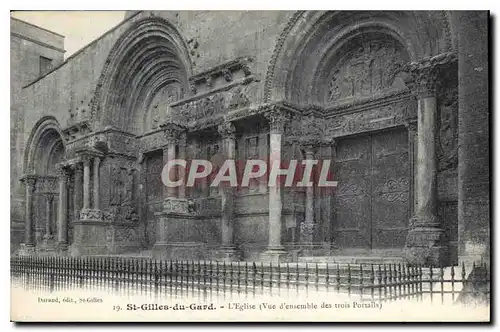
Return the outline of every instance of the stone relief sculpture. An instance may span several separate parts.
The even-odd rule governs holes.
[[[395,42],[373,41],[375,42],[366,42],[359,44],[350,51],[346,53],[333,71],[329,84],[327,102],[333,102],[340,99],[363,96],[368,96],[384,90],[390,89],[394,85],[395,71],[404,61],[404,57]]]
[[[458,101],[457,97],[458,93],[456,89],[449,89],[444,95],[439,110],[439,121],[440,125],[439,132],[439,170],[446,170],[456,168],[458,161],[458,114]]]

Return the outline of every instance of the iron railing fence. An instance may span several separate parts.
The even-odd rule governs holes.
[[[471,272],[466,274],[466,265],[435,268],[403,264],[288,263],[282,264],[247,262],[187,261],[162,261],[144,258],[112,257],[61,257],[15,256],[11,258],[11,271],[12,281],[27,289],[37,289],[51,292],[78,288],[83,289],[117,293],[121,295],[145,295],[153,297],[170,297],[175,298],[190,296],[206,299],[242,297],[254,297],[262,295],[295,296],[299,297],[332,292],[348,295],[355,295],[358,299],[373,301],[394,301],[404,299],[445,303],[461,301],[465,304],[473,299],[489,302],[490,292],[490,273],[486,263],[473,264]]]

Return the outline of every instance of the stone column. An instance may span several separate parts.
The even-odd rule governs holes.
[[[262,260],[266,261],[279,262],[287,259],[287,254],[281,242],[282,216],[282,193],[280,181],[276,181],[276,186],[269,186],[269,220],[268,247],[262,256]],[[269,120],[270,128],[270,168],[273,163],[280,166],[282,150],[282,137],[285,131],[285,125],[289,122],[291,117],[289,113],[277,107],[273,107],[263,115]]]
[[[408,64],[405,69],[410,75],[410,86],[416,95],[418,104],[418,113],[417,164],[417,181],[415,191],[417,202],[417,209],[410,222],[410,228],[405,247],[405,257],[409,262],[430,265],[442,265],[447,257],[446,246],[443,242],[444,238],[444,231],[437,215],[437,163],[436,148],[437,94],[437,87],[442,71],[450,70],[450,65],[457,60],[453,53],[446,53],[415,63]]]
[[[58,220],[57,224],[58,232],[58,245],[59,249],[63,251],[67,249],[67,192],[68,192],[67,188],[68,172],[65,166],[60,165],[58,166],[59,184],[59,193],[58,216]]]
[[[79,217],[80,211],[82,207],[82,189],[83,184],[82,182],[83,172],[81,163],[78,163],[74,165],[73,164],[74,180],[73,204],[74,210],[74,219],[79,221]]]
[[[99,195],[100,191],[100,171],[99,173],[100,167],[100,158],[96,156],[93,160],[93,190],[94,197],[93,198],[93,209],[98,210],[100,209],[100,199]]]
[[[183,167],[179,167],[178,170],[177,175],[179,180],[182,180],[183,186],[182,184],[179,188],[178,186],[178,197],[182,199],[186,198],[186,192],[185,179],[186,171]],[[179,154],[178,158],[182,160],[186,160],[186,133],[182,133],[180,137],[179,144]]]
[[[48,194],[45,194],[46,202],[46,227],[44,237],[45,240],[49,240],[53,239],[52,228],[52,221],[53,219],[52,214],[52,210],[54,194],[50,193],[46,193]]]
[[[23,178],[26,190],[25,211],[26,212],[25,219],[26,217],[25,224],[24,245],[25,249],[30,249],[34,246],[33,231],[33,196],[35,189],[36,177],[28,175]]]
[[[307,244],[311,245],[313,241],[313,236],[315,224],[314,219],[314,186],[306,187],[305,208],[305,219],[300,225],[300,229],[301,241],[303,244]],[[313,160],[315,147],[312,145],[307,145],[304,147],[305,153],[305,160]],[[313,181],[312,174],[310,181]]]
[[[415,173],[416,165],[416,158],[415,160],[416,152],[415,148],[416,144],[416,138],[418,137],[417,128],[417,123],[416,119],[414,120],[410,120],[406,125],[408,132],[408,143],[409,159],[410,171],[409,177],[411,180],[409,194],[410,211],[410,215],[413,215],[415,213],[416,201],[415,189],[416,187],[416,171]]]
[[[90,207],[90,165],[91,159],[87,156],[86,156],[83,161],[83,209],[89,209]]]
[[[179,142],[180,136],[183,132],[184,128],[176,124],[172,123],[168,123],[161,126],[163,128],[165,137],[167,144],[163,150],[163,157],[165,166],[167,162],[176,158],[176,146]],[[164,198],[175,198],[177,195],[177,191],[175,187],[169,187],[165,186],[164,193]],[[171,173],[171,179],[173,180],[177,177],[177,173]],[[170,170],[173,172],[174,169]]]
[[[234,189],[227,183],[221,183],[221,210],[222,214],[221,219],[221,255],[223,260],[236,260],[237,253],[234,244]],[[236,153],[235,149],[236,147],[236,130],[234,124],[230,122],[226,122],[218,126],[218,131],[221,136],[224,156],[228,160],[234,160]]]

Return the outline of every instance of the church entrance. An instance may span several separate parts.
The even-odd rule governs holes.
[[[338,182],[338,186],[333,200],[334,208],[332,224],[332,240],[338,248],[380,249],[389,248],[403,248],[407,232],[410,206],[409,202],[410,178],[408,156],[408,138],[407,131],[403,129],[393,129],[386,131],[339,139],[336,147],[335,177]]]

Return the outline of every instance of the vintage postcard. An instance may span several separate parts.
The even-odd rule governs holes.
[[[490,196],[489,11],[206,11],[11,12],[11,170],[11,217],[10,230],[11,320],[15,322],[121,321],[138,322],[320,321],[325,322],[490,322]]]

